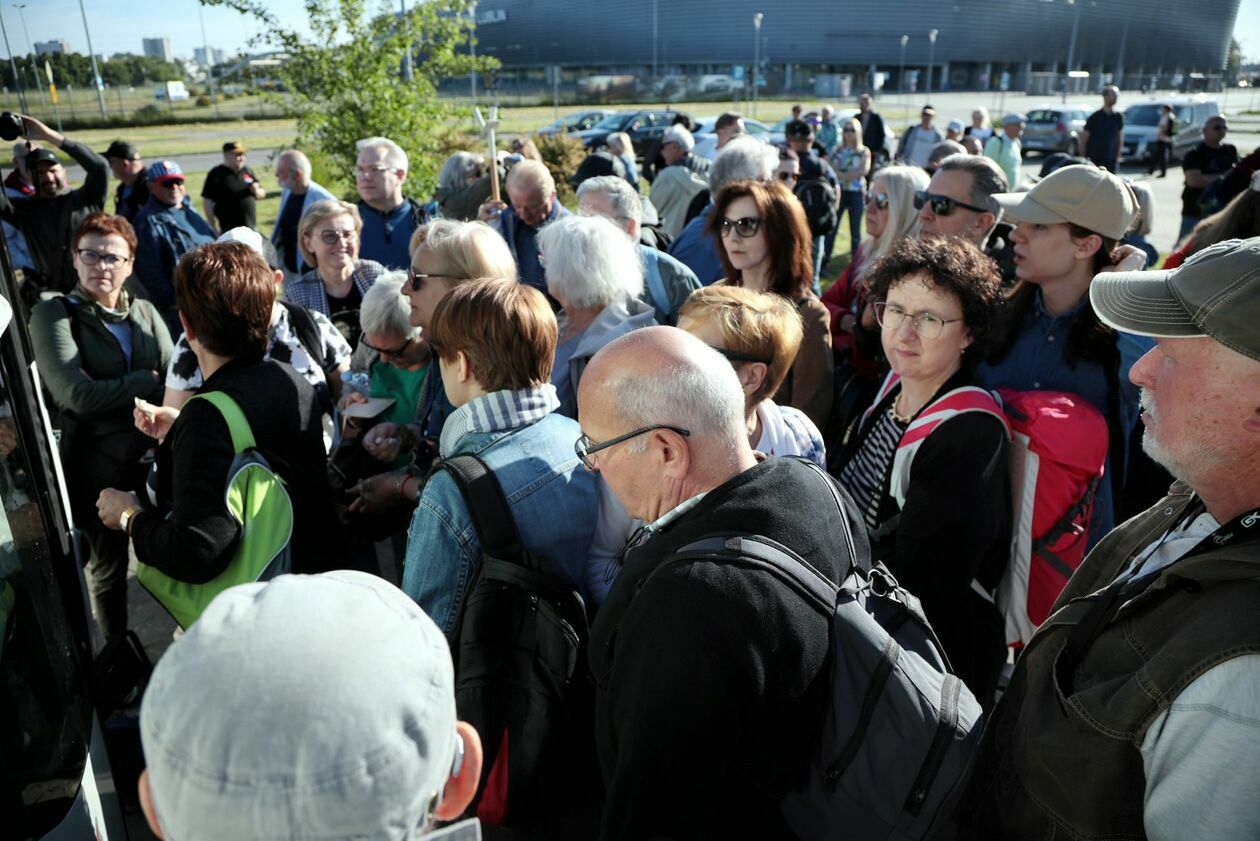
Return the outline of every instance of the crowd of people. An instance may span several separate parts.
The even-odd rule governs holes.
[[[139,717],[147,764],[139,799],[155,835],[181,838],[386,837],[480,831],[493,838],[808,838],[783,804],[849,774],[842,761],[819,770],[814,752],[831,706],[874,706],[892,665],[845,698],[829,672],[846,613],[825,613],[748,548],[759,540],[800,560],[833,596],[859,573],[904,589],[944,651],[942,665],[985,714],[970,733],[975,761],[941,808],[938,838],[1260,836],[1253,757],[1260,751],[1260,625],[1255,608],[1260,510],[1260,175],[1224,140],[1225,118],[1210,119],[1202,146],[1186,157],[1185,239],[1162,270],[1150,269],[1150,192],[1116,174],[1123,122],[1110,88],[1072,156],[1058,156],[1033,177],[1022,166],[1022,113],[939,129],[928,105],[889,155],[884,122],[865,94],[853,119],[789,120],[779,149],[747,135],[737,112],[718,118],[716,157],[698,156],[687,119],[669,128],[651,161],[619,134],[575,173],[552,172],[526,138],[496,161],[459,151],[445,162],[431,203],[406,196],[408,155],[388,137],[359,141],[353,203],[312,182],[309,158],[293,148],[275,158],[281,205],[273,231],[258,232],[256,202],[266,195],[239,142],[226,143],[195,210],[177,160],[149,163],[123,140],[99,155],[27,116],[22,170],[32,192],[0,199],[39,370],[58,413],[72,512],[91,542],[86,574],[92,612],[106,642],[127,633],[127,562],[182,627],[150,680]],[[838,279],[822,287],[846,215],[853,252]],[[85,168],[85,184],[71,191],[58,158],[37,142],[60,148]],[[557,178],[577,185],[574,208],[558,200]],[[118,181],[113,214],[104,211],[110,171]],[[906,821],[923,804],[905,792]]]

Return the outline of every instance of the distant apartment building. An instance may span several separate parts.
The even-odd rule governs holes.
[[[169,38],[142,38],[143,54],[148,57],[158,58],[166,62],[173,62],[174,58]]]
[[[63,39],[54,39],[43,42],[35,42],[34,47],[36,55],[42,55],[65,54],[70,52],[69,44]]]
[[[224,50],[217,48],[208,48],[200,47],[194,49],[194,63],[201,67],[213,66],[224,63],[225,58],[225,54]]]

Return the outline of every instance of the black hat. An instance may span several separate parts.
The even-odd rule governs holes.
[[[31,150],[26,159],[26,165],[30,170],[42,164],[56,165],[60,162],[51,150],[44,148],[37,148]]]
[[[126,160],[139,160],[141,156],[138,151],[132,144],[119,140],[114,140],[103,154],[104,158],[120,158]]]
[[[814,132],[813,128],[809,123],[804,120],[798,119],[792,119],[786,125],[784,131],[785,137],[792,138],[805,138],[811,136]]]

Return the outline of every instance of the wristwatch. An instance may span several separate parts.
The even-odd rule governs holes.
[[[142,506],[131,506],[123,511],[120,516],[119,521],[120,528],[129,535],[130,533],[130,524],[134,516],[142,510]]]

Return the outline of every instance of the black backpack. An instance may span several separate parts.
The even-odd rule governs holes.
[[[824,176],[820,170],[817,176],[806,178],[804,172],[800,181],[796,184],[794,192],[804,208],[812,236],[816,237],[828,234],[836,225],[838,219],[837,212],[837,193],[834,186]]]
[[[477,456],[466,454],[435,462],[433,471],[445,470],[457,484],[472,516],[482,547],[480,566],[469,579],[452,645],[458,718],[473,725],[481,737],[485,757],[478,794],[470,808],[486,823],[512,825],[536,821],[569,810],[598,778],[594,749],[593,684],[587,667],[588,620],[583,599],[568,580],[548,570],[522,544],[510,510],[497,479]]]

